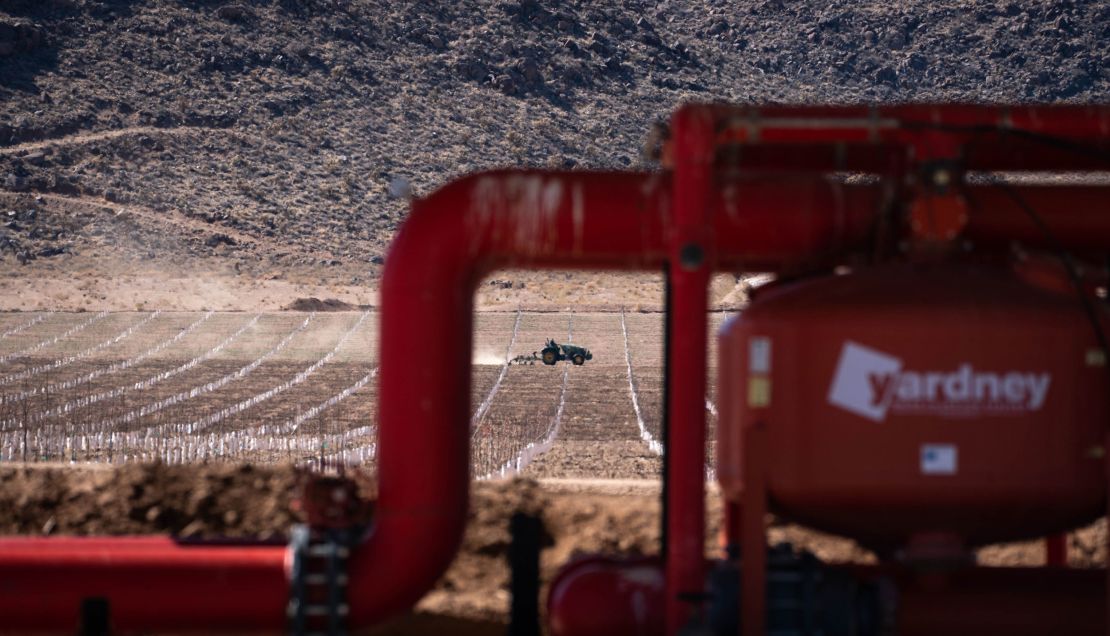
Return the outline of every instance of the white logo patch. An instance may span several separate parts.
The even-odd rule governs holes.
[[[951,444],[923,444],[920,450],[920,468],[922,474],[931,475],[956,475],[958,466],[958,448]]]
[[[1045,402],[1051,381],[1051,374],[1013,371],[1002,372],[978,371],[969,363],[958,363],[954,369],[930,371],[904,370],[903,361],[894,356],[847,340],[842,349],[828,395],[829,403],[862,417],[878,422],[884,421],[888,412],[915,414],[931,414],[952,417],[969,417],[984,414],[1018,414],[1040,410]]]

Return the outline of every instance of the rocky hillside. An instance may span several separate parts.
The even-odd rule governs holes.
[[[1110,101],[1110,5],[1105,2],[960,0],[942,1],[777,0],[622,2],[535,0],[396,3],[379,0],[7,0],[0,5],[0,214],[0,258],[11,276],[53,263],[92,263],[90,271],[110,271],[105,259],[119,259],[133,269],[221,261],[253,276],[298,269],[371,286],[391,236],[405,215],[405,202],[389,193],[391,181],[406,180],[419,195],[461,173],[502,165],[625,168],[643,167],[640,149],[647,129],[685,99],[756,102],[991,101]]]

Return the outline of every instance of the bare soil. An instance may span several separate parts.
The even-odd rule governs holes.
[[[165,533],[185,537],[252,537],[278,540],[301,516],[292,499],[303,472],[289,466],[211,465],[169,466],[157,464],[114,467],[29,466],[0,468],[0,533],[27,535],[107,535]],[[658,481],[650,480],[563,479],[550,480],[521,479],[480,483],[474,484],[468,525],[459,556],[429,594],[419,602],[411,615],[371,631],[382,634],[426,633],[439,628],[457,633],[496,634],[505,630],[509,600],[507,556],[509,518],[517,511],[541,516],[549,537],[541,558],[541,577],[545,587],[561,565],[578,554],[601,553],[636,555],[657,552],[659,537]],[[769,532],[771,542],[789,542],[831,562],[870,562],[873,557],[850,541],[793,525],[773,523]],[[1070,535],[1070,560],[1075,568],[1105,565],[1106,523],[1101,522]],[[979,552],[979,562],[994,565],[1042,565],[1044,544],[1035,542],[988,547]],[[713,554],[720,515],[719,500],[709,497],[708,553]],[[372,479],[362,478],[364,492],[373,493]]]

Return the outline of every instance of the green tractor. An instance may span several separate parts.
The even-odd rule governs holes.
[[[570,360],[574,365],[579,366],[583,365],[585,361],[592,359],[592,354],[588,349],[568,344],[562,344],[556,343],[553,339],[549,339],[542,350],[540,355],[542,362],[546,365],[554,365],[563,360]]]

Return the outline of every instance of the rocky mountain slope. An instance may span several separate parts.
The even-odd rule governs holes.
[[[8,277],[51,278],[78,270],[91,278],[188,267],[256,280],[288,276],[372,289],[389,241],[405,214],[405,201],[390,194],[390,183],[407,181],[417,196],[462,173],[503,165],[615,168],[651,167],[639,153],[649,127],[686,99],[764,102],[988,101],[1110,101],[1110,2],[957,0],[935,1],[774,0],[598,3],[533,0],[392,3],[379,0],[8,0],[0,5],[0,260]]]

